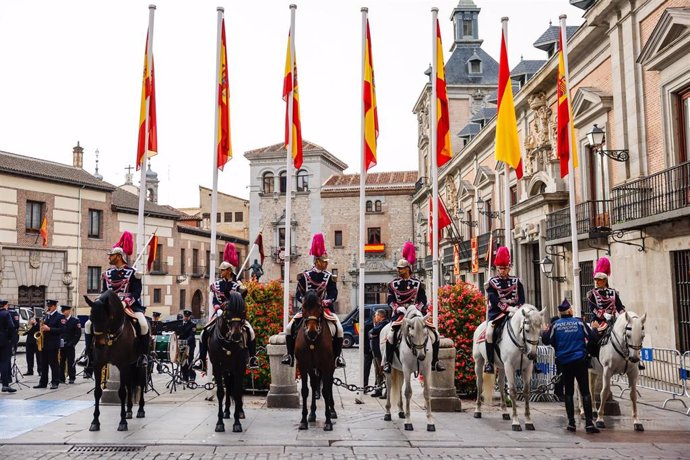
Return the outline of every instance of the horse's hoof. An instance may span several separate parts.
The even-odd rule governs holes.
[[[127,423],[123,422],[121,423],[120,423],[117,429],[117,431],[128,431],[128,428]]]
[[[337,413],[335,410],[331,410],[330,413],[330,418],[332,419],[336,419],[338,418]]]
[[[326,423],[324,426],[324,431],[331,431],[333,430],[333,426],[332,423]]]
[[[526,423],[525,426],[525,430],[530,431],[535,431],[535,428],[533,423]]]
[[[431,432],[435,432],[436,431],[435,426],[434,424],[428,424],[427,427],[427,431]]]
[[[100,431],[100,424],[98,423],[92,423],[90,426],[89,431]]]
[[[220,423],[221,424],[217,424],[215,428],[215,432],[224,432],[225,430],[224,424]]]
[[[128,419],[132,419],[133,413],[131,411],[127,411],[125,415],[125,418]]]
[[[244,411],[241,411],[239,414],[239,419],[245,419],[246,417]]]
[[[307,430],[308,428],[308,423],[306,422],[300,422],[299,429],[300,430]]]
[[[413,431],[413,425],[410,423],[405,423],[404,427],[405,431]]]
[[[640,423],[635,423],[634,426],[634,431],[639,432],[644,432],[644,428],[642,424]]]
[[[392,419],[391,414],[385,414],[384,417],[384,421],[392,421]]]
[[[223,418],[225,419],[229,419],[230,417],[230,411],[224,411],[223,414]]]
[[[480,412],[474,412],[474,418],[478,419],[482,418],[482,413]]]
[[[145,413],[142,409],[141,411],[138,411],[136,417],[139,418],[145,418]]]
[[[512,431],[518,431],[516,432],[522,431],[522,429],[520,425],[519,424],[517,425],[512,425]]]
[[[502,414],[502,419],[506,421],[511,420],[511,416],[508,414]]]
[[[398,413],[398,415],[400,419],[404,419],[405,417],[405,413],[401,411],[401,412]]]
[[[605,428],[605,425],[604,421],[596,421],[596,423],[595,424],[597,428]]]
[[[310,414],[308,417],[308,422],[310,423],[314,423],[316,420],[316,415],[314,414]]]
[[[233,425],[233,431],[234,433],[238,433],[243,431],[241,424],[237,423]]]

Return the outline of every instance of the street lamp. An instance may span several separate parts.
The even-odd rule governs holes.
[[[555,276],[550,276],[553,270],[554,264],[552,260],[547,256],[546,256],[539,262],[542,273],[544,273],[547,278],[555,281],[559,283],[563,283],[567,280],[565,277]]]
[[[451,278],[450,271],[448,270],[446,270],[444,276],[445,283],[446,285],[450,284]]]
[[[462,224],[468,225],[468,226],[472,227],[476,227],[479,225],[478,221],[465,221],[463,220],[464,216],[464,211],[462,208],[458,208],[457,215],[458,221]]]
[[[478,197],[476,204],[479,213],[487,216],[490,218],[494,219],[500,217],[502,211],[484,211],[484,208],[485,204],[481,197]]]
[[[629,158],[629,152],[627,149],[615,150],[605,150],[601,147],[605,144],[605,131],[596,124],[594,124],[591,131],[587,135],[587,139],[594,152],[604,155],[618,162],[626,162]]]

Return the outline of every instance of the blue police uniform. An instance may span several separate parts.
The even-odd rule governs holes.
[[[0,308],[0,378],[2,385],[2,392],[13,392],[17,390],[9,387],[11,380],[11,371],[12,341],[16,328],[15,324],[9,311],[1,307]]]
[[[60,381],[60,369],[58,361],[58,353],[60,348],[61,336],[64,330],[66,323],[66,318],[56,310],[51,313],[46,313],[42,319],[43,323],[48,326],[50,330],[43,332],[43,346],[41,363],[41,375],[38,386],[33,388],[46,388],[48,381],[48,370],[50,367],[51,379],[51,389],[57,388]]]

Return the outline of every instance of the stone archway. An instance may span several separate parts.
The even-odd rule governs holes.
[[[203,297],[201,290],[197,289],[193,295],[191,304],[192,314],[194,318],[201,318],[201,308]]]

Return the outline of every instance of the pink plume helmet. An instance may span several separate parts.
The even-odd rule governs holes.
[[[238,267],[238,258],[236,249],[234,243],[226,243],[223,254],[223,261],[228,263],[234,267]]]
[[[117,248],[121,248],[124,253],[129,257],[133,252],[133,239],[132,234],[128,231],[124,231],[121,236],[117,243],[113,245],[113,249]]]
[[[402,258],[408,261],[411,266],[415,264],[416,260],[416,252],[414,244],[410,241],[406,241],[403,246],[402,251]]]
[[[601,257],[597,262],[596,267],[594,271],[594,278],[597,278],[597,276],[603,274],[607,279],[611,274],[611,268],[609,259],[606,257]]]
[[[511,265],[511,258],[510,253],[507,247],[502,246],[498,248],[494,261],[494,265],[497,267],[507,266]]]
[[[312,256],[316,259],[328,260],[327,257],[328,255],[325,248],[325,241],[324,237],[322,233],[317,233],[313,235],[311,247],[309,253]]]

